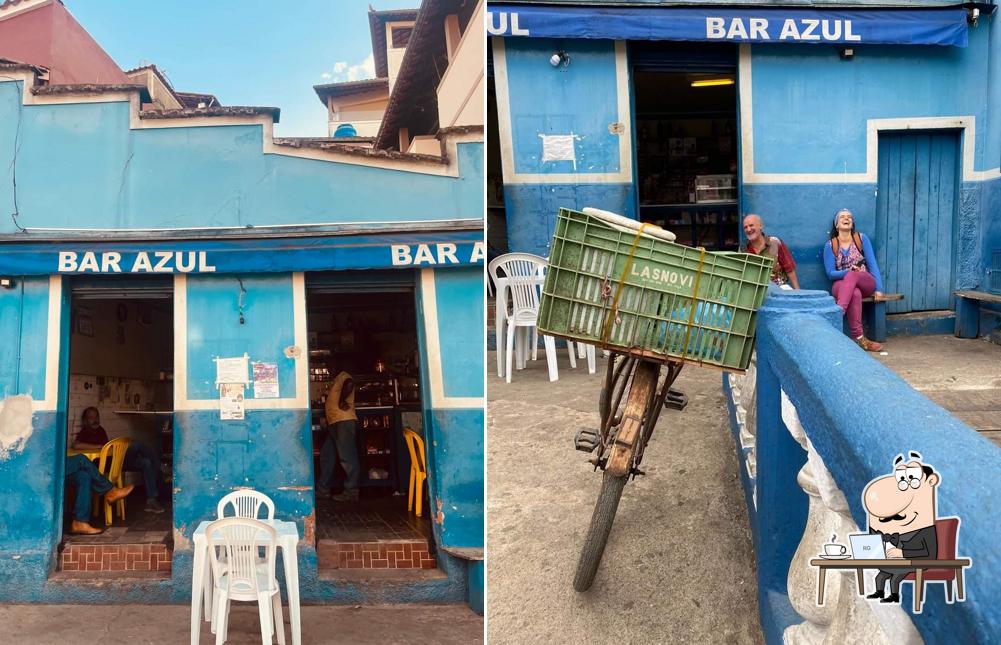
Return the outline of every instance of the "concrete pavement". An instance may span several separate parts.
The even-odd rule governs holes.
[[[930,335],[907,337],[891,337],[885,347],[887,356],[873,355],[913,387],[997,445],[1001,447],[1001,347],[983,338],[973,339],[959,339],[952,336]]]
[[[189,643],[189,605],[150,606],[146,605],[124,605],[120,606],[0,605],[0,625],[4,626],[4,642],[38,645],[156,645]],[[306,606],[302,608],[302,644],[370,644],[375,645],[425,643],[465,645],[483,642],[483,619],[463,605],[428,606],[396,605],[355,607],[335,606]],[[256,603],[233,603],[227,645],[258,644],[262,643]],[[200,642],[207,645],[216,642],[207,623],[202,623]],[[286,642],[291,645],[288,609],[284,606]]]
[[[571,439],[579,427],[597,427],[597,398],[605,362],[599,358],[598,373],[589,377],[584,366],[571,371],[564,349],[559,356],[560,380],[550,384],[543,354],[506,384],[496,376],[495,357],[488,354],[488,613],[488,643],[624,643],[763,642],[758,619],[755,563],[744,499],[718,371],[686,367],[675,385],[690,396],[685,412],[665,410],[642,464],[648,474],[627,485],[595,584],[585,595],[573,592],[571,582],[579,551],[600,485],[600,473],[593,473],[585,454],[574,450]]]

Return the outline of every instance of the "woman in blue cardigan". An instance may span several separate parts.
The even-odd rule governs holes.
[[[828,278],[833,281],[832,293],[848,319],[850,334],[865,351],[880,351],[883,345],[865,338],[861,319],[862,311],[862,299],[871,295],[881,296],[882,280],[874,251],[868,237],[855,231],[852,213],[847,209],[841,209],[836,214],[828,243],[823,250],[824,264]]]

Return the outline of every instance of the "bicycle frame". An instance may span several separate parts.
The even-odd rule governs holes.
[[[599,412],[601,419],[600,443],[598,456],[591,461],[596,467],[618,476],[644,474],[638,468],[671,388],[681,371],[684,363],[671,361],[663,363],[641,359],[627,354],[614,353],[606,365],[605,383],[600,397]],[[623,395],[637,385],[649,389],[639,399],[643,404],[627,408],[619,415],[619,408]],[[639,370],[644,371],[643,378],[637,384],[636,375]],[[656,370],[651,379],[650,370]]]

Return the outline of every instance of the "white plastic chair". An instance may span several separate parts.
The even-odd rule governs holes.
[[[492,275],[496,278],[498,273],[503,272],[506,278],[507,286],[511,296],[511,311],[505,320],[506,350],[506,381],[511,383],[516,334],[520,331],[526,344],[519,353],[519,368],[527,357],[527,341],[534,336],[530,331],[536,332],[539,304],[539,279],[548,264],[544,258],[524,253],[510,253],[495,259],[496,264]],[[549,336],[543,336],[546,352],[550,381],[556,381],[558,377],[556,358],[555,339]],[[576,366],[573,345],[568,343],[568,352],[572,367]],[[498,297],[504,297],[501,293],[498,288]],[[533,355],[538,355],[533,349]]]
[[[278,584],[275,574],[275,560],[277,545],[277,533],[274,528],[257,520],[237,517],[214,521],[206,529],[212,568],[215,580],[213,599],[213,622],[216,628],[216,645],[221,645],[226,642],[228,627],[228,617],[231,601],[257,601],[261,625],[262,643],[270,645],[276,632],[279,645],[285,645],[284,623]],[[258,555],[262,548],[265,553],[265,566],[259,566]]]
[[[221,520],[230,517],[259,520],[261,506],[265,507],[265,519],[273,521],[275,506],[273,500],[268,496],[260,492],[250,489],[242,489],[227,494],[221,498],[217,505],[217,519]],[[205,593],[213,593],[212,600],[213,608],[215,604],[214,584],[205,589]],[[212,632],[217,633],[216,616],[213,610],[212,621]],[[259,555],[256,562],[261,568],[266,565],[264,558]],[[226,558],[225,554],[220,554],[220,559],[224,562]]]
[[[261,505],[266,506],[266,519],[273,520],[275,507],[274,502],[267,495],[251,489],[242,489],[230,493],[221,498],[217,506],[217,518],[221,519],[232,516],[242,518],[257,519]],[[227,514],[227,506],[232,506],[234,512]]]

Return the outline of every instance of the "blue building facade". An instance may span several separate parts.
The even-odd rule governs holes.
[[[769,234],[781,237],[790,247],[804,288],[829,289],[820,254],[836,209],[852,209],[859,229],[872,236],[888,292],[903,293],[903,302],[890,304],[889,313],[937,312],[952,331],[953,290],[1001,290],[996,267],[1001,260],[998,217],[1001,194],[1001,35],[993,5],[965,9],[932,2],[811,2],[791,7],[770,3],[712,2],[537,2],[491,3],[488,19],[509,249],[546,255],[557,207],[598,207],[649,221],[642,193],[647,181],[664,184],[665,176],[644,179],[643,127],[638,105],[643,93],[639,80],[649,69],[727,75],[736,83],[731,104],[718,106],[735,120],[732,176],[736,182],[723,246],[736,247],[740,215],[761,214]],[[572,137],[573,150],[545,149],[551,136]],[[982,334],[997,326],[997,315],[984,307],[979,327]]]
[[[441,130],[442,158],[273,139],[274,109],[232,108],[141,112],[139,88],[128,86],[47,86],[39,78],[44,69],[5,63],[0,74],[0,148],[14,159],[0,181],[0,200],[7,214],[0,225],[0,331],[0,421],[5,436],[0,463],[0,527],[0,600],[28,602],[169,602],[187,599],[191,583],[191,535],[201,520],[213,519],[218,498],[244,486],[263,491],[276,502],[278,518],[295,521],[302,537],[298,551],[301,591],[304,602],[468,602],[482,611],[483,579],[483,128],[465,127]],[[371,586],[321,579],[317,573],[314,449],[311,432],[306,291],[317,277],[358,287],[389,281],[413,296],[419,352],[422,422],[427,449],[433,539],[441,577]],[[170,578],[108,581],[91,586],[54,578],[63,531],[65,453],[70,424],[68,379],[72,292],[82,285],[110,289],[134,287],[140,277],[167,291],[173,314],[173,546]],[[278,396],[258,399],[247,389],[243,420],[221,420],[215,358],[240,356],[277,365]],[[13,409],[30,400],[31,424],[11,420]]]

